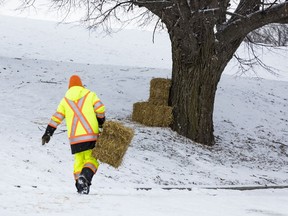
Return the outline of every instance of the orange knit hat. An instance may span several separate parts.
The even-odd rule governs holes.
[[[69,85],[69,89],[70,88],[74,86],[83,86],[82,83],[82,82],[79,76],[75,75],[74,75],[70,77]]]

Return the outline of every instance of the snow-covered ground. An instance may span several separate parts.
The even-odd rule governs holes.
[[[100,215],[168,215],[227,216],[259,215],[288,216],[288,189],[273,189],[246,191],[204,189],[206,187],[233,186],[288,185],[288,100],[287,50],[278,51],[281,55],[263,52],[263,57],[280,70],[278,76],[264,73],[262,69],[257,69],[259,78],[251,78],[254,74],[247,74],[243,77],[230,76],[235,73],[234,62],[229,64],[219,84],[215,103],[214,124],[217,143],[212,147],[206,147],[192,142],[167,128],[157,128],[145,127],[131,121],[131,116],[133,103],[147,100],[149,96],[149,82],[154,77],[171,78],[171,63],[169,39],[165,33],[156,34],[153,45],[151,32],[136,30],[125,30],[107,37],[70,25],[58,25],[50,22],[0,16],[0,78],[1,104],[0,151],[2,175],[0,179],[0,215]],[[69,77],[73,74],[79,74],[87,88],[97,92],[107,108],[107,119],[118,120],[135,129],[135,135],[122,166],[118,170],[102,163],[92,183],[91,192],[88,196],[80,196],[75,192],[73,176],[73,159],[65,132],[61,134],[61,129],[65,129],[64,125],[60,126],[50,142],[45,146],[41,146],[41,137],[50,118],[67,89]],[[193,191],[161,190],[160,187],[191,187]],[[136,187],[153,187],[152,191],[136,191]]]

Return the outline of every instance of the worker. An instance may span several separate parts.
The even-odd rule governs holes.
[[[79,76],[74,75],[70,77],[68,90],[58,106],[56,113],[52,116],[50,121],[42,138],[42,145],[49,142],[51,137],[57,128],[58,125],[65,119],[66,121],[68,136],[70,143],[72,153],[74,156],[74,171],[75,185],[79,194],[89,194],[90,187],[92,179],[99,166],[98,160],[92,156],[92,149],[95,147],[97,139],[102,131],[103,125],[105,121],[105,106],[98,97],[95,92],[93,92],[84,87]]]

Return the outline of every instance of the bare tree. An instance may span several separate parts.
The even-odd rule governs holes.
[[[249,41],[251,41],[258,44],[261,44],[280,47],[281,46],[287,46],[288,44],[288,25],[273,23],[268,25],[254,31],[248,34],[247,39]]]
[[[172,86],[170,92],[169,102],[173,109],[174,121],[171,128],[181,134],[197,142],[208,145],[213,145],[215,141],[213,133],[213,116],[214,102],[217,85],[224,70],[227,64],[231,59],[240,45],[249,33],[271,23],[278,23],[283,24],[288,23],[288,2],[283,0],[170,0],[51,0],[56,8],[60,10],[65,10],[67,14],[72,13],[75,8],[81,8],[86,11],[85,22],[89,23],[90,27],[104,26],[107,27],[113,18],[116,21],[130,21],[134,19],[147,21],[154,17],[164,23],[166,27],[170,37],[172,49]],[[127,19],[123,19],[129,11],[131,14]],[[26,4],[31,0],[25,0]]]

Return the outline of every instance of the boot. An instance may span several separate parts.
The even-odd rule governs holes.
[[[89,194],[90,189],[90,185],[91,185],[85,177],[85,176],[80,175],[76,183],[76,187],[78,191],[76,191],[80,194]]]
[[[80,175],[84,176],[88,182],[89,184],[90,186],[91,184],[91,182],[94,175],[94,173],[90,168],[84,167],[81,172]]]
[[[79,176],[78,180],[77,180],[75,185],[79,194],[89,194],[91,182],[93,177],[94,173],[90,168],[85,168],[87,167],[83,168],[80,175]]]
[[[76,187],[78,193],[81,194],[82,190],[83,192],[83,187],[79,184],[78,179],[77,179],[75,183],[75,187]]]

